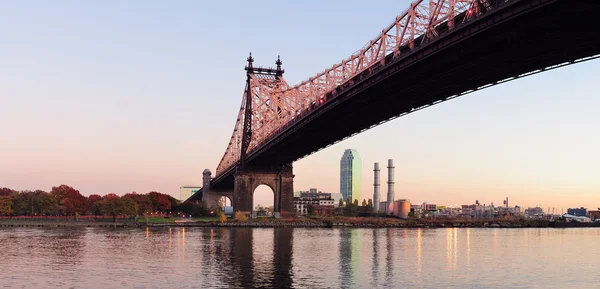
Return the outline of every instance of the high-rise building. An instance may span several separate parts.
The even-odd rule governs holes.
[[[362,188],[362,176],[361,172],[362,168],[361,161],[359,155],[357,151],[353,149],[346,149],[341,159],[340,164],[340,192],[342,195],[345,202],[349,197],[351,201],[357,200],[360,204],[362,201],[362,196],[361,192]]]

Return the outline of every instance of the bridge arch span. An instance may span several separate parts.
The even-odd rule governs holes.
[[[233,198],[234,211],[239,211],[248,215],[252,213],[254,204],[253,200],[255,192],[259,187],[264,185],[272,190],[273,194],[273,200],[274,214],[276,217],[282,215],[293,215],[293,176],[291,164],[280,167],[262,167],[246,168],[237,172],[235,176],[235,180]]]
[[[275,202],[275,192],[276,186],[271,185],[267,184],[259,184],[253,191],[253,212],[255,212],[257,216],[270,216],[268,212],[269,207],[273,207],[274,210]]]

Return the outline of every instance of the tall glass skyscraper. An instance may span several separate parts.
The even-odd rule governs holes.
[[[363,203],[362,202],[362,196],[361,192],[362,186],[361,161],[359,155],[357,151],[353,149],[346,149],[341,159],[340,164],[340,192],[345,202],[349,197],[351,201],[358,200],[359,204]]]

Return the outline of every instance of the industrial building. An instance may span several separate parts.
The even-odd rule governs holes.
[[[395,198],[394,185],[395,185],[394,178],[394,168],[393,161],[392,159],[388,159],[388,183],[387,181],[388,187],[387,197],[386,208],[386,214],[388,215],[392,215],[393,213],[393,202]]]
[[[373,209],[375,213],[379,212],[380,204],[380,174],[379,163],[374,163],[374,187],[373,202],[374,207]]]
[[[348,198],[352,201],[357,200],[361,203],[362,199],[362,166],[360,157],[357,151],[353,149],[346,149],[340,161],[340,192],[345,202]]]

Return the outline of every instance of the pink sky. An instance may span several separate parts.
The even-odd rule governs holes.
[[[245,74],[243,69],[248,52],[252,51],[258,65],[270,66],[281,54],[288,84],[298,83],[360,48],[409,5],[409,1],[390,1],[381,5],[363,5],[359,12],[350,5],[323,5],[318,12],[297,3],[241,3],[232,8],[223,3],[150,4],[132,10],[124,3],[94,5],[72,2],[39,4],[33,7],[16,2],[0,12],[0,34],[4,35],[0,55],[0,185],[19,190],[49,189],[60,184],[72,185],[85,195],[96,194],[160,191],[178,197],[180,185],[200,185],[203,170],[208,167],[214,172],[230,138],[244,88]],[[484,90],[402,117],[337,144],[295,163],[295,190],[307,190],[312,187],[329,192],[339,192],[339,161],[346,148],[358,149],[363,162],[363,196],[372,196],[372,164],[394,158],[396,165],[396,197],[443,205],[468,204],[475,202],[500,204],[507,195],[514,205],[564,208],[584,206],[590,208],[600,207],[600,148],[597,85],[600,62],[596,60],[544,73]],[[246,15],[248,10],[257,18],[278,23],[250,33],[240,32],[247,24],[244,17],[223,17]],[[348,18],[369,16],[372,21],[331,21],[332,14]],[[259,202],[264,203],[268,193],[259,192]],[[281,15],[273,12],[295,10],[293,15]],[[225,37],[223,31],[231,31],[231,37]]]

